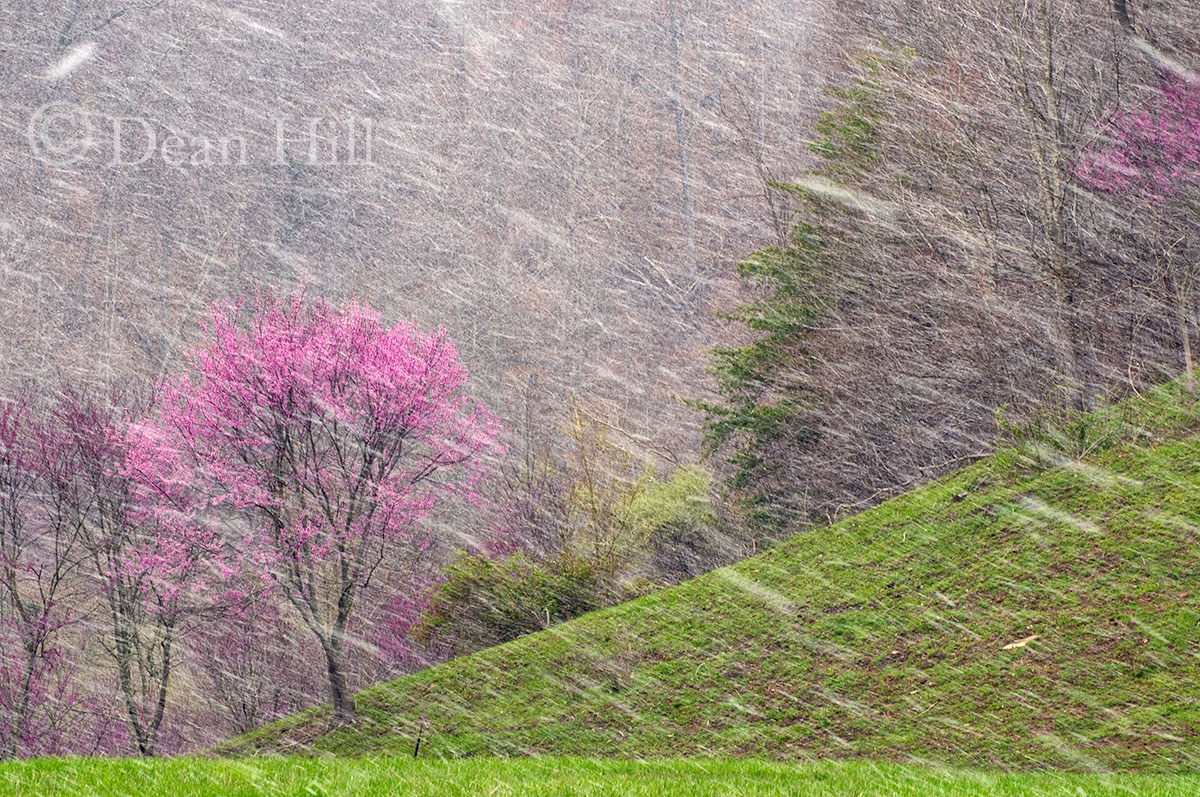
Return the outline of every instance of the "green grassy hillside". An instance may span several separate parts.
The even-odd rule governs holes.
[[[330,731],[325,710],[312,710],[233,741],[218,751],[410,755],[418,732],[423,736],[421,757],[545,754],[580,756],[759,756],[787,760],[814,757],[857,757],[1011,768],[1052,766],[1080,770],[1195,770],[1200,758],[1200,408],[1169,385],[1079,425],[1073,443],[1087,453],[1039,466],[1017,451],[1005,452],[825,529],[801,535],[763,555],[673,588],[361,693],[357,726]]]

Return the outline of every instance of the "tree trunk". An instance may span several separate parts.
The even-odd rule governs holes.
[[[149,745],[149,756],[153,756],[159,730],[163,721],[168,693],[172,662],[171,655],[174,638],[174,621],[167,623],[163,638],[160,644],[161,654],[159,680],[156,685],[157,691],[154,714],[148,729]]]
[[[1060,378],[1065,381],[1069,406],[1079,412],[1091,411],[1087,379],[1081,360],[1082,335],[1078,331],[1077,309],[1074,300],[1076,283],[1069,273],[1065,258],[1055,253],[1051,271],[1054,275],[1056,292],[1055,301],[1059,340],[1058,345]]]
[[[10,722],[9,735],[5,748],[0,754],[0,760],[10,760],[15,758],[21,747],[21,738],[24,733],[29,711],[34,668],[37,660],[38,646],[36,638],[26,638],[23,643],[25,655],[25,670],[21,680],[20,695],[17,701],[18,705],[9,707]],[[10,559],[9,566],[5,568],[4,583],[11,597],[13,607],[21,622],[22,630],[32,632],[31,612],[22,599],[17,587],[17,576]]]
[[[1123,30],[1130,34],[1134,34],[1134,27],[1128,9],[1126,0],[1113,0],[1114,12]]]
[[[125,617],[117,606],[118,599],[114,596],[109,598],[112,605],[114,646],[112,651],[117,665],[119,683],[125,704],[127,724],[130,732],[130,740],[137,755],[144,757],[153,757],[153,748],[149,745],[141,722],[136,700],[133,679],[133,645]]]
[[[1190,324],[1188,318],[1186,296],[1182,289],[1176,288],[1176,308],[1178,328],[1183,350],[1185,374],[1185,381],[1186,389],[1189,394],[1195,394],[1195,379],[1190,339]]]
[[[346,676],[340,661],[340,650],[335,649],[333,643],[325,643],[323,647],[326,655],[331,701],[333,708],[333,717],[335,724],[342,725],[350,724],[354,721],[355,711],[353,701],[348,686]]]
[[[685,110],[681,99],[679,75],[679,35],[676,10],[676,0],[667,0],[669,49],[671,64],[670,87],[671,91],[670,104],[674,117],[682,193],[684,229],[689,275],[693,277],[696,266],[695,241],[695,225],[685,127]]]
[[[3,755],[6,760],[15,758],[21,747],[21,741],[26,729],[29,717],[34,671],[38,659],[39,645],[35,642],[26,642],[26,668],[22,679],[19,703],[10,733],[10,738]]]
[[[116,659],[119,683],[124,697],[127,723],[130,731],[130,738],[137,755],[147,758],[156,756],[157,737],[164,717],[172,664],[171,656],[174,639],[174,621],[165,621],[163,637],[157,644],[159,659],[153,669],[155,677],[151,705],[153,709],[148,717],[144,714],[145,699],[134,679],[135,662],[141,669],[140,674],[145,679],[148,660],[156,654],[152,648],[142,659],[145,641],[140,638],[133,604],[128,594],[111,597],[114,628],[114,646],[112,652]]]

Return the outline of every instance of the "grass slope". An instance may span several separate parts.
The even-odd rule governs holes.
[[[1200,766],[1200,408],[1170,385],[1107,411],[1091,427],[1120,431],[1112,445],[1056,467],[1030,468],[1016,452],[1005,452],[825,529],[798,536],[768,553],[658,593],[363,692],[356,697],[361,719],[354,728],[329,729],[326,709],[310,710],[235,740],[216,751],[227,755],[261,752],[405,755],[421,732],[423,757],[448,758],[478,754],[649,757],[688,756],[855,757],[1007,768],[1056,767],[1085,771],[1184,771]]]
[[[89,759],[31,761],[0,765],[0,796],[53,795],[262,795],[308,797],[367,797],[403,794],[476,796],[481,795],[686,795],[690,797],[736,797],[740,795],[776,795],[792,797],[886,794],[895,797],[936,797],[943,795],[990,797],[1047,797],[1075,795],[1189,795],[1200,793],[1200,776],[1168,775],[1113,776],[1054,773],[993,774],[863,762],[820,762],[792,765],[750,761],[602,761],[543,758],[516,760],[482,758],[454,761],[414,761],[410,758],[377,758],[348,760],[271,758],[211,761],[188,759],[148,761]]]

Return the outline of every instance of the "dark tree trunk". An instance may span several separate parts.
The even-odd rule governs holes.
[[[1114,11],[1119,23],[1126,32],[1132,34],[1134,33],[1133,24],[1128,9],[1126,0],[1113,0]]]
[[[333,707],[333,717],[335,724],[343,725],[352,723],[355,715],[353,700],[348,687],[346,676],[340,661],[340,651],[334,648],[332,644],[324,644],[324,648],[327,660],[327,667],[329,682],[331,702]]]
[[[28,642],[25,644],[26,652],[25,664],[26,668],[22,678],[18,703],[12,714],[11,726],[9,730],[9,737],[4,749],[0,754],[0,760],[10,760],[16,757],[21,748],[21,742],[28,719],[32,688],[33,673],[37,660],[37,644]]]

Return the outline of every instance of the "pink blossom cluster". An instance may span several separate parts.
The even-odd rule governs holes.
[[[1144,100],[1142,108],[1119,108],[1105,129],[1110,144],[1087,151],[1075,166],[1075,175],[1092,189],[1115,193],[1136,193],[1158,202],[1182,186],[1200,182],[1200,82],[1164,70],[1161,76],[1159,90]]]
[[[418,524],[445,494],[455,494],[474,500],[477,482],[486,471],[485,455],[500,453],[498,423],[463,392],[467,374],[445,329],[425,335],[402,323],[388,328],[370,307],[353,303],[338,308],[298,293],[288,299],[261,299],[249,311],[245,304],[214,305],[205,327],[206,342],[189,354],[190,370],[163,382],[158,394],[159,414],[139,426],[128,468],[154,487],[158,516],[179,531],[197,528],[225,510],[248,510],[254,519],[253,552],[268,569],[300,553],[318,558],[343,557],[372,540],[400,540],[425,546]]]

